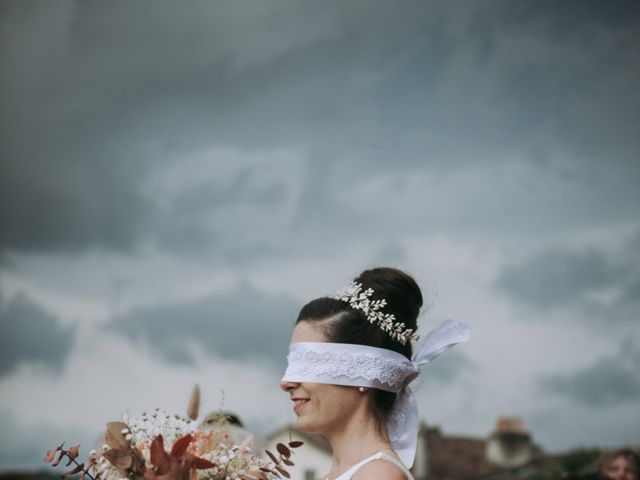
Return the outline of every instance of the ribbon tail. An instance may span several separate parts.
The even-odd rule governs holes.
[[[471,331],[468,325],[464,323],[451,320],[445,320],[437,327],[428,333],[414,358],[414,363],[421,366],[433,360],[450,348],[457,344],[469,340]]]
[[[387,428],[391,444],[397,454],[405,466],[409,469],[413,466],[416,453],[419,422],[417,403],[415,396],[409,387],[405,387],[398,395],[392,411],[387,422]]]

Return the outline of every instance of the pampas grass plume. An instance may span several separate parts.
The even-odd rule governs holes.
[[[187,417],[193,421],[197,419],[199,412],[201,398],[199,385],[196,383],[192,391],[189,403],[187,410]]]

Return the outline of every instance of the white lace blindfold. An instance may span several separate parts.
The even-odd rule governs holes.
[[[390,350],[354,344],[346,344],[323,342],[300,342],[291,344],[288,357],[288,366],[282,380],[290,382],[307,382],[359,387],[369,387],[397,393],[396,401],[387,422],[387,429],[392,446],[405,465],[410,469],[413,464],[416,451],[419,420],[416,398],[408,385],[419,373],[422,366],[430,362],[442,353],[458,343],[466,341],[470,338],[470,329],[466,324],[446,319],[442,324],[427,334],[411,361],[401,354]]]

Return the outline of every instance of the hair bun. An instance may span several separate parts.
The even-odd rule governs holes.
[[[419,311],[423,304],[423,299],[421,291],[415,280],[408,274],[398,269],[390,267],[379,267],[363,271],[354,281],[361,283],[364,289],[370,288],[374,291],[372,299],[385,299],[387,303],[383,312],[395,315],[396,321],[403,322],[407,328],[416,330]]]

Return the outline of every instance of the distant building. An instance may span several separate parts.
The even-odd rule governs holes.
[[[427,429],[428,473],[425,478],[429,480],[469,480],[473,479],[494,480],[507,480],[524,478],[547,467],[550,461],[544,453],[533,444],[531,435],[520,418],[499,418],[494,431],[486,438],[459,436],[446,436],[436,427]]]
[[[530,434],[526,429],[523,421],[519,418],[500,418],[497,423],[495,431],[490,436],[487,442],[485,452],[488,461],[497,466],[504,468],[516,468],[528,464],[533,458],[535,453]]]

